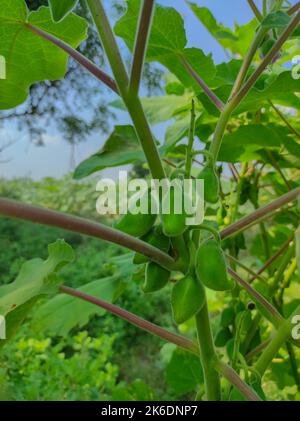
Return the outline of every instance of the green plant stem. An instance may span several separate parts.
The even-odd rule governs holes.
[[[129,93],[134,97],[138,95],[139,88],[142,76],[144,62],[147,46],[148,40],[150,33],[151,25],[154,12],[155,0],[143,0],[141,8],[140,16],[139,20],[138,29],[136,36],[133,58],[133,61],[131,71],[129,87]]]
[[[193,149],[195,130],[195,107],[194,100],[192,100],[191,111],[191,117],[189,131],[188,142],[186,150],[186,158],[185,175],[186,180],[190,177],[191,173],[193,154]]]
[[[268,234],[264,223],[263,221],[259,223],[261,233],[261,237],[264,250],[266,258],[267,259],[271,258],[270,257],[270,247],[269,243]]]
[[[232,224],[237,219],[240,201],[241,194],[242,190],[243,181],[248,167],[247,163],[245,163],[242,165],[242,169],[240,174],[239,175],[236,191],[235,203],[234,204],[231,219]]]
[[[272,283],[269,286],[269,293],[271,297],[277,289],[282,279],[284,273],[291,260],[294,255],[294,247],[290,245],[286,253],[282,259]]]
[[[286,342],[286,346],[289,356],[290,361],[291,369],[295,382],[297,386],[298,391],[300,391],[300,376],[299,374],[297,361],[294,349],[291,343],[290,342]]]
[[[271,341],[258,359],[254,366],[254,370],[262,377],[272,360],[276,355],[283,343],[285,343],[289,337],[291,333],[292,327],[291,323],[288,321],[284,321],[279,328]]]
[[[267,0],[263,0],[263,16],[265,17],[267,14]]]
[[[283,298],[286,287],[287,289],[290,285],[292,276],[293,276],[297,267],[297,261],[295,257],[291,262],[289,267],[286,271],[284,275],[280,289],[278,292],[278,298],[276,299],[281,309],[283,305]]]
[[[164,169],[157,149],[155,140],[153,136],[140,101],[136,96],[132,97],[129,92],[129,80],[126,69],[124,64],[115,38],[101,1],[102,0],[86,0],[99,33],[100,38],[104,49],[107,56],[120,93],[132,120],[134,126],[139,140],[144,152],[153,178],[161,180],[166,177]]]
[[[87,70],[108,87],[116,93],[119,94],[118,89],[114,80],[97,66],[78,51],[60,39],[57,38],[49,33],[42,30],[28,23],[26,23],[27,28],[41,37],[47,40],[58,47],[63,50]]]
[[[204,376],[205,387],[206,393],[206,399],[209,401],[217,401],[221,400],[220,378],[218,373],[215,369],[215,365],[217,360],[217,357],[213,341],[208,310],[207,303],[205,300],[205,303],[201,310],[195,315],[196,323],[197,333],[200,351],[200,360],[202,365]]]
[[[123,98],[128,92],[128,83],[129,81],[127,72],[118,47],[116,40],[107,17],[101,0],[87,0],[87,4],[89,8],[99,33],[102,44],[106,54],[113,73],[119,90]]]
[[[213,154],[214,162],[216,162],[225,130],[229,120],[233,111],[240,103],[254,85],[264,70],[276,55],[284,43],[297,26],[300,19],[300,11],[292,20],[258,67],[241,88],[241,86],[246,76],[254,56],[263,38],[267,31],[265,28],[260,28],[257,33],[246,57],[243,63],[231,93],[230,98],[226,105],[224,107],[219,119],[213,138],[210,148],[210,152]]]
[[[263,400],[255,393],[255,391],[246,384],[235,371],[235,370],[226,364],[218,360],[218,361],[215,362],[215,367],[218,372],[240,391],[243,395],[248,401],[259,401]]]
[[[234,98],[239,90],[244,80],[247,75],[249,68],[257,50],[266,32],[266,29],[261,28],[256,35],[252,44],[244,60],[238,75],[235,82],[228,101],[224,107],[222,111],[219,119],[217,125],[210,148],[210,152],[212,153],[213,157],[213,161],[216,163],[219,152],[224,133],[227,126],[229,120],[233,111],[237,106],[239,102]]]
[[[292,15],[300,9],[300,2],[297,2],[294,6],[290,7],[290,9],[286,12],[290,15]]]
[[[212,142],[211,143],[209,151],[212,155],[213,159],[213,163],[214,163],[218,160],[217,159],[221,145],[222,139],[229,120],[233,111],[235,107],[235,104],[231,101],[226,104],[223,109],[220,116],[214,133]]]
[[[206,84],[203,80],[186,60],[184,57],[181,57],[181,61],[189,73],[193,78],[199,85],[210,100],[216,107],[218,109],[221,111],[224,108],[224,104],[216,95]]]
[[[207,223],[203,222],[205,223],[200,224],[197,228],[199,228],[201,230],[205,230],[212,233],[216,240],[219,241],[220,241],[220,238],[218,230],[217,230]]]
[[[180,335],[171,332],[137,316],[115,305],[102,300],[96,297],[91,296],[87,294],[72,288],[63,285],[60,288],[60,292],[64,293],[71,296],[76,297],[85,301],[96,305],[143,330],[148,332],[180,347],[188,351],[198,355],[199,351],[197,345],[193,342],[186,338]]]
[[[264,18],[263,17],[256,5],[254,1],[255,0],[248,0],[248,3],[254,14],[258,20],[259,21],[260,21]]]
[[[263,342],[262,342],[256,347],[247,353],[245,357],[246,361],[250,361],[253,357],[259,354],[268,346],[271,341],[271,339],[268,339]]]
[[[238,105],[245,97],[261,75],[264,70],[272,61],[290,35],[294,32],[298,25],[300,20],[300,11],[294,17],[289,24],[282,33],[274,45],[266,55],[261,63],[250,77],[242,87],[234,98],[236,105]]]
[[[241,261],[229,254],[225,254],[226,258],[231,261],[235,263],[236,265],[240,267],[251,275],[252,275],[252,278],[247,282],[251,283],[253,278],[253,280],[257,278],[258,279],[264,283],[267,283],[267,281],[264,277],[257,273],[247,266],[242,263]]]
[[[35,206],[24,204],[23,203],[0,197],[0,214],[12,218],[16,218],[46,225],[56,227],[94,237],[117,244],[144,255],[168,269],[171,270],[177,267],[173,258],[156,248],[143,241],[120,231],[99,223],[94,222],[83,218]]]
[[[246,77],[253,59],[267,32],[267,29],[260,27],[260,28],[255,36],[253,41],[250,47],[242,64],[241,68],[237,77],[230,95],[230,99],[231,99],[237,94],[243,83]],[[236,106],[239,104],[237,103],[234,105]]]

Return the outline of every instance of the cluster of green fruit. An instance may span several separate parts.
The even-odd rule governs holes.
[[[186,216],[184,212],[178,214],[174,212],[174,197],[171,190],[168,200],[170,200],[170,213],[161,215],[160,224],[156,224],[157,216],[150,213],[146,214],[136,214],[128,213],[114,226],[118,229],[136,237],[168,254],[174,258],[178,257],[186,261],[181,270],[183,276],[175,282],[172,290],[171,301],[175,321],[179,324],[184,322],[193,316],[201,309],[205,302],[205,287],[218,291],[225,291],[233,288],[234,284],[232,280],[228,278],[226,261],[217,235],[204,238],[200,235],[197,241],[193,240],[195,230],[201,234],[204,226],[186,226]],[[135,265],[145,265],[145,272],[142,290],[146,293],[158,291],[167,285],[171,278],[171,272],[143,255],[136,253],[133,259]],[[198,177],[204,180],[205,193],[204,200],[209,203],[216,203],[219,199],[219,180],[212,163],[208,163],[202,170]],[[184,171],[177,169],[170,175],[171,179],[184,177]],[[177,249],[177,241],[180,237],[181,249]]]

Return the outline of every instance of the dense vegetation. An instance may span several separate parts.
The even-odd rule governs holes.
[[[1,392],[4,398],[37,400],[58,399],[156,399],[241,400],[300,400],[299,339],[293,332],[294,318],[300,315],[299,280],[300,265],[299,202],[300,188],[299,65],[296,59],[299,50],[300,3],[290,4],[284,1],[264,1],[261,10],[248,0],[254,19],[232,30],[217,22],[208,9],[188,1],[192,11],[230,56],[228,62],[217,65],[198,48],[188,47],[183,18],[175,9],[164,7],[151,0],[128,0],[124,12],[112,28],[100,0],[86,0],[88,21],[71,12],[77,0],[49,1],[50,6],[29,13],[23,0],[0,0],[0,25],[7,36],[0,39],[0,53],[8,57],[6,80],[0,80],[0,110],[15,109],[27,100],[30,87],[39,81],[63,79],[67,71],[68,55],[109,88],[118,97],[109,108],[128,111],[133,125],[116,125],[101,150],[82,162],[72,175],[59,180],[48,179],[35,183],[29,180],[1,181],[0,215],[1,251],[0,314],[6,318],[7,338],[1,342],[2,380]],[[171,215],[126,215],[115,223],[116,216],[99,217],[95,211],[95,178],[102,169],[135,163],[131,176],[142,174],[145,179],[199,178],[205,181],[205,220],[199,225],[187,226],[185,218],[171,210]],[[164,96],[139,97],[144,61],[158,63],[166,70]],[[113,78],[76,49],[85,41],[90,27],[99,33],[101,45],[110,65]],[[121,56],[116,37],[122,39],[132,54],[130,70]],[[165,138],[154,139],[152,127],[162,122],[168,122]],[[24,55],[24,43],[35,46],[33,52]],[[63,380],[56,384],[63,371]]]

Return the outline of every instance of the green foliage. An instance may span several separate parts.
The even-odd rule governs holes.
[[[172,290],[171,300],[174,319],[177,324],[180,324],[185,322],[197,313],[203,306],[205,302],[205,291],[203,285],[194,277],[196,276],[188,275],[182,279],[176,282]]]
[[[150,293],[158,291],[164,287],[165,287],[169,280],[170,274],[170,272],[164,268],[160,266],[154,262],[150,262],[146,264],[145,281],[142,287],[143,292],[146,293]]]
[[[76,5],[78,1],[79,0],[49,0],[49,4],[51,9],[52,16],[55,22],[62,20],[66,15],[70,13],[70,12]]]
[[[105,168],[127,164],[137,160],[143,159],[143,153],[138,141],[136,134],[132,126],[116,126],[101,150],[100,151],[81,163],[76,169],[73,176],[77,179],[80,179]]]
[[[170,360],[166,368],[166,379],[171,388],[175,391],[177,395],[183,395],[188,393],[194,391],[199,383],[203,379],[203,375],[201,365],[197,356],[188,353],[178,348],[173,351],[173,352]]]
[[[116,386],[118,373],[118,367],[110,362],[115,336],[104,334],[97,338],[89,336],[86,330],[58,341],[54,339],[34,334],[27,328],[23,328],[19,333],[15,341],[5,348],[2,357],[2,364],[6,370],[6,386],[11,399],[35,401],[64,400],[104,400],[110,398]],[[20,368],[20,361],[23,361]]]
[[[0,104],[0,109],[5,109],[12,108],[23,103],[26,99],[28,94],[29,88],[33,83],[44,80],[55,80],[64,77],[67,70],[67,62],[68,56],[58,48],[31,31],[26,24],[27,23],[49,32],[71,45],[71,46],[76,47],[86,38],[87,26],[86,21],[74,15],[68,16],[62,23],[53,23],[49,9],[43,6],[37,11],[29,13],[24,0],[1,0],[0,5],[1,12],[0,21],[2,34],[0,44],[1,53],[7,58],[7,68],[9,69],[7,79],[0,80],[1,97]],[[34,49],[34,54],[29,54],[29,46]]]
[[[215,68],[211,58],[205,55],[200,49],[192,48],[186,48],[187,41],[182,16],[173,8],[162,7],[158,4],[156,8],[147,51],[147,60],[152,61],[157,61],[163,65],[171,72],[186,86],[192,87],[198,93],[200,88],[190,75],[182,62],[182,59],[186,60],[201,76],[207,82],[211,81],[215,72]],[[131,51],[133,50],[136,26],[137,26],[140,4],[139,0],[127,0],[127,11],[115,26],[115,32],[118,36],[122,37]]]
[[[199,49],[189,46],[182,16],[173,8],[156,6],[145,55],[146,61],[159,63],[172,74],[166,76],[165,95],[143,99],[131,91],[117,45],[112,41],[109,25],[100,3],[90,8],[122,99],[110,103],[112,107],[129,111],[133,126],[116,126],[101,150],[80,164],[75,171],[75,178],[82,178],[101,170],[131,163],[137,164],[134,169],[149,181],[150,173],[157,178],[191,175],[205,179],[205,223],[197,227],[185,226],[186,212],[175,213],[174,192],[160,199],[171,201],[171,212],[161,216],[162,227],[155,238],[157,215],[128,213],[114,224],[128,247],[140,251],[140,242],[123,233],[138,237],[168,254],[154,262],[135,254],[134,261],[142,266],[135,268],[131,254],[123,255],[118,248],[105,246],[73,236],[70,243],[76,249],[78,256],[73,268],[63,268],[59,278],[55,272],[74,257],[72,249],[60,240],[50,246],[48,260],[35,259],[21,265],[27,253],[35,251],[32,238],[28,243],[28,250],[23,252],[25,227],[17,235],[23,240],[8,251],[14,233],[15,223],[0,222],[6,248],[0,260],[5,272],[1,288],[0,311],[7,314],[8,334],[26,331],[26,319],[37,329],[53,336],[24,344],[29,351],[27,366],[32,369],[23,376],[29,389],[16,387],[16,394],[23,399],[35,399],[46,374],[57,382],[56,364],[63,362],[65,378],[57,392],[48,387],[42,398],[63,397],[74,399],[120,399],[191,398],[211,400],[236,400],[281,397],[291,399],[291,377],[300,389],[298,366],[299,350],[292,347],[299,344],[291,338],[291,320],[282,320],[278,313],[291,317],[298,312],[299,240],[299,210],[293,202],[299,192],[299,82],[289,65],[299,45],[298,34],[291,25],[299,15],[289,16],[279,1],[276,8],[268,8],[261,23],[254,19],[245,25],[230,29],[218,23],[208,9],[189,3],[196,16],[225,50],[236,58],[217,65]],[[28,88],[35,82],[65,75],[67,56],[33,33],[27,23],[27,10],[23,2],[14,0],[12,5],[3,0],[2,20],[4,53],[11,51],[9,66],[13,71],[0,86],[4,93],[3,108],[17,105],[26,99]],[[54,292],[62,280],[84,292],[117,304],[168,329],[158,329],[162,338],[178,343],[171,334],[178,330],[193,340],[198,338],[199,356],[167,344],[160,353],[161,361],[154,360],[160,339],[149,339],[146,333],[137,334],[135,325],[124,329],[122,324],[86,302],[59,295],[46,302],[40,295]],[[87,184],[74,187],[75,200],[64,200],[68,192],[49,179],[33,189],[46,191],[34,198],[24,196],[15,182],[4,188],[4,195],[95,218],[95,211],[82,205]],[[86,22],[71,14],[58,23],[52,22],[49,8],[43,7],[28,15],[29,22],[76,47],[85,38]],[[115,23],[115,32],[133,53],[138,22],[142,31],[147,31],[140,21],[140,0],[127,0],[125,14]],[[107,329],[118,331],[110,366],[105,355],[95,356]],[[25,44],[36,47],[30,58],[28,72],[21,76],[15,58],[26,51]],[[59,20],[69,13],[76,2],[51,3],[53,17]],[[80,394],[71,386],[77,366],[89,358],[86,373],[77,373],[79,382],[86,386]],[[14,362],[7,363],[8,386],[21,383]],[[153,136],[150,125],[168,122],[164,141]],[[143,68],[143,51],[134,51],[135,57],[142,67],[133,71],[133,80]],[[218,361],[225,361],[236,373],[242,386],[232,380],[232,371],[222,364],[214,366]],[[90,369],[103,374],[92,383],[86,377]],[[21,255],[10,268],[5,268],[5,258],[11,259],[21,250]],[[290,39],[274,53],[278,45],[277,38],[288,34]],[[16,339],[2,349],[5,360],[8,347],[21,343]],[[78,350],[78,341],[84,344],[84,358]],[[240,281],[236,285],[228,275],[229,264],[232,277]],[[81,122],[70,121],[74,132]],[[165,369],[167,386],[160,382]],[[115,241],[115,230],[109,230],[111,241]],[[33,358],[40,348],[43,354],[42,358]],[[173,325],[170,315],[171,307],[177,326]],[[6,394],[9,388],[5,383],[0,392]],[[21,271],[15,282],[10,282],[21,267]],[[131,321],[145,328],[133,315]],[[110,369],[116,362],[120,372]],[[222,375],[230,384],[219,381]],[[89,332],[77,334],[82,327]],[[148,324],[150,332],[154,332],[153,324]],[[34,304],[39,306],[28,315]],[[36,227],[31,233],[41,233]],[[204,167],[199,175],[199,164]]]
[[[46,294],[52,294],[56,292],[58,287],[61,282],[56,273],[60,268],[74,259],[73,249],[62,240],[58,240],[57,242],[49,245],[48,249],[49,257],[44,261],[41,259],[33,259],[23,264],[15,281],[9,284],[0,287],[0,314],[6,317],[7,338],[9,339],[19,325],[26,316],[36,298]],[[16,311],[18,314],[12,314]]]

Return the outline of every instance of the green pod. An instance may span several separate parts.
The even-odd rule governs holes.
[[[174,319],[177,324],[183,323],[192,317],[201,310],[205,302],[205,291],[203,285],[199,281],[196,276],[191,276],[193,275],[189,274],[182,279],[177,282],[172,289],[171,302],[173,314]]]
[[[163,226],[159,225],[154,227],[144,236],[140,239],[155,247],[167,253],[168,253],[170,246],[170,239],[163,234],[162,227]],[[136,264],[140,264],[147,263],[150,259],[146,256],[143,255],[139,253],[135,253],[134,257],[133,258],[133,263]]]
[[[182,212],[178,214],[175,213],[174,201],[175,195],[173,187],[170,192],[170,213],[161,213],[161,218],[163,227],[163,231],[166,236],[170,237],[174,237],[182,235],[186,229],[186,215],[184,209],[183,196],[182,199]],[[167,195],[162,201],[169,200]],[[162,208],[164,209],[164,203]]]
[[[263,42],[263,43],[261,47],[261,52],[263,57],[265,57],[274,45],[276,42],[277,41],[273,38],[270,38]]]
[[[207,164],[201,171],[198,176],[198,179],[203,179],[204,183],[204,200],[209,203],[215,203],[218,201],[219,197],[220,188],[219,183],[219,179],[216,173],[215,168],[211,165],[213,164]]]
[[[141,237],[148,233],[156,221],[157,215],[151,213],[151,198],[150,191],[147,191],[148,199],[148,213],[146,214],[139,213],[135,214],[132,214],[129,209],[128,213],[123,216],[114,226],[115,228],[119,230],[135,237]]]
[[[198,250],[196,254],[196,272],[199,279],[205,286],[213,290],[218,291],[223,291],[232,289],[234,286],[234,282],[228,278],[227,273],[227,268],[226,264],[225,257],[219,243],[216,239],[207,239],[200,245]]]
[[[227,326],[226,328],[222,328],[218,330],[214,339],[215,346],[218,347],[222,347],[226,346],[227,342],[231,339],[232,339],[232,335],[231,332]]]
[[[235,318],[235,312],[233,307],[228,307],[224,309],[221,314],[221,318],[220,323],[223,328],[224,326],[224,328],[234,324]]]
[[[146,266],[145,279],[144,285],[142,287],[143,292],[145,293],[149,293],[157,291],[161,289],[168,283],[170,275],[170,272],[157,264],[153,262],[149,262]]]

